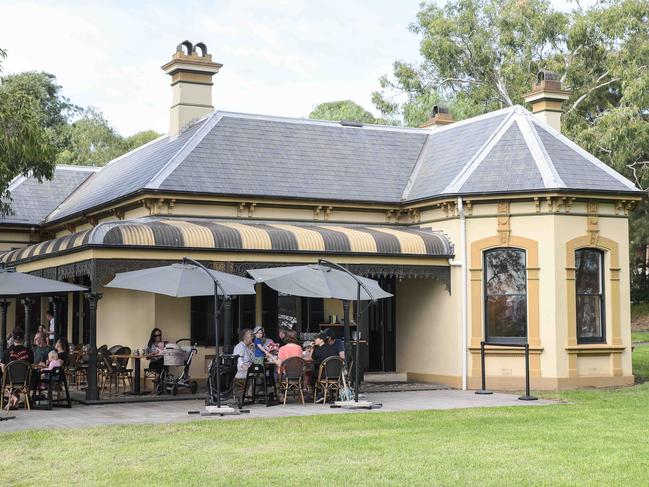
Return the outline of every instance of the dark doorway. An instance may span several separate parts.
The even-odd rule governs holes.
[[[396,348],[395,317],[396,283],[394,278],[383,278],[378,280],[380,287],[394,296],[379,300],[366,311],[368,314],[369,336],[369,371],[375,371],[390,372],[396,370]]]

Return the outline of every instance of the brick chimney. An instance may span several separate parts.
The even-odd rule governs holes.
[[[571,91],[562,89],[561,81],[556,73],[542,69],[537,76],[537,82],[532,85],[532,91],[524,95],[525,102],[532,104],[532,113],[556,130],[561,132],[561,115],[563,112],[562,103],[570,97],[572,93]]]
[[[171,61],[162,66],[165,73],[171,76],[172,96],[172,104],[170,111],[169,135],[176,135],[191,122],[208,114],[214,110],[212,103],[212,76],[218,72],[223,65],[212,61],[212,56],[208,54],[206,45],[200,42],[195,45],[186,40],[177,46],[176,51],[172,57]]]
[[[455,121],[452,115],[451,115],[447,106],[443,104],[439,104],[432,107],[431,117],[427,121],[420,125],[420,128],[426,128],[436,126],[441,126],[450,124]]]

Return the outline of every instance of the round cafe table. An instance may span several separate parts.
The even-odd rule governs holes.
[[[134,377],[133,384],[133,389],[131,393],[134,395],[140,395],[144,393],[141,390],[141,385],[140,374],[141,368],[140,361],[142,358],[149,359],[152,355],[144,355],[134,354],[124,355],[119,354],[109,356],[113,359],[133,359],[133,373]]]

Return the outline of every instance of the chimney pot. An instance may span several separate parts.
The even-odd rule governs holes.
[[[452,123],[455,121],[447,105],[442,103],[437,103],[439,104],[434,105],[432,109],[430,118],[427,121],[420,125],[420,128],[426,128],[436,126],[447,125]]]
[[[212,61],[212,57],[208,52],[207,47],[204,42],[199,42],[194,45],[190,41],[186,40],[177,45],[176,50],[169,62],[162,66],[165,73],[171,76],[172,96],[172,105],[170,111],[169,135],[177,135],[191,122],[208,114],[214,110],[212,103],[212,76],[217,73],[223,65]]]
[[[571,91],[563,89],[558,73],[547,70],[541,70],[537,73],[536,82],[532,84],[532,90],[523,96],[526,103],[531,103],[532,107],[532,113],[556,130],[561,132],[561,125],[562,103],[570,97]]]

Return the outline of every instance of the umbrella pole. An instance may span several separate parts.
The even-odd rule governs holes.
[[[357,404],[358,402],[359,391],[360,377],[359,369],[360,363],[359,364],[360,357],[359,351],[360,349],[360,310],[361,302],[360,298],[361,292],[360,282],[357,286],[356,316],[357,340],[355,352],[355,376],[354,399]]]
[[[216,378],[217,400],[217,407],[221,409],[221,398],[220,375],[220,364],[219,341],[219,317],[218,294],[218,285],[216,281],[214,283],[214,316],[215,338],[215,342]]]
[[[183,263],[191,263],[204,270],[214,282],[214,316],[215,338],[215,346],[216,350],[215,357],[216,381],[217,403],[216,407],[210,405],[206,406],[206,412],[200,414],[203,416],[216,415],[220,416],[241,413],[230,406],[221,406],[221,389],[220,364],[219,341],[219,315],[218,290],[221,289],[224,301],[230,298],[218,281],[206,267],[200,263],[188,257],[183,257]],[[196,414],[196,411],[189,411],[190,414]],[[211,396],[212,391],[208,389],[208,394]],[[208,397],[208,402],[211,402],[211,397]]]

